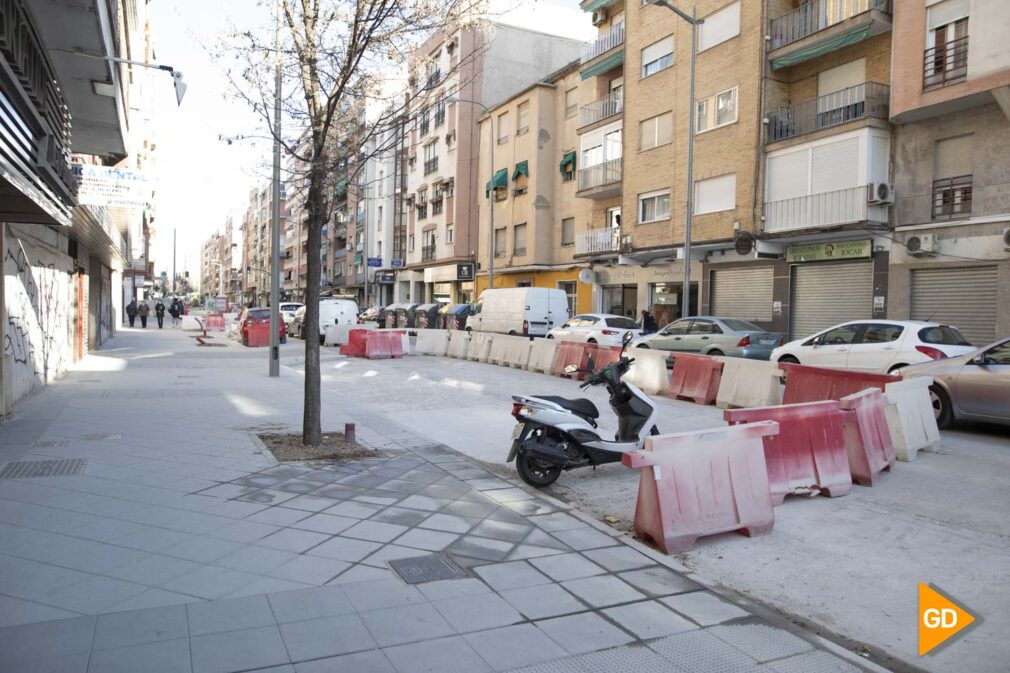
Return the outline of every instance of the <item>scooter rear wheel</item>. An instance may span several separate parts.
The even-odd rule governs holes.
[[[517,456],[516,463],[517,471],[521,479],[527,484],[536,488],[543,488],[549,486],[557,480],[561,473],[561,467],[533,458],[527,453]]]

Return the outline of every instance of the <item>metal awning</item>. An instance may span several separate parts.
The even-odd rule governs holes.
[[[622,47],[620,50],[608,57],[597,62],[580,72],[580,76],[582,80],[599,75],[619,65],[623,64],[624,60],[624,50]]]
[[[867,25],[830,39],[821,41],[806,48],[773,60],[772,65],[773,69],[779,69],[793,65],[860,41],[867,38],[870,34],[871,26]]]
[[[516,164],[515,168],[512,175],[512,180],[516,181],[520,175],[526,176],[528,178],[529,176],[528,161],[523,161]]]

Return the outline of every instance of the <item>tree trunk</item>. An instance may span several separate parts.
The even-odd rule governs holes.
[[[305,336],[303,434],[303,443],[307,445],[317,445],[321,443],[320,341],[319,334],[320,266],[321,233],[326,217],[324,190],[325,172],[319,162],[314,162],[311,172],[307,209],[309,217],[307,239],[307,265],[304,332]]]

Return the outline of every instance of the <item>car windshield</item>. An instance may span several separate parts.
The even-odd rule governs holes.
[[[737,332],[754,331],[765,331],[752,323],[743,320],[728,318],[720,318],[720,321],[732,330]]]
[[[249,312],[248,317],[252,319],[256,319],[269,318],[270,314],[270,310],[267,308],[261,308],[257,309],[250,309]]]
[[[624,329],[638,329],[638,324],[629,318],[617,317],[615,318],[607,318],[606,322],[609,327]]]
[[[956,327],[945,325],[940,325],[921,329],[918,334],[919,339],[924,343],[943,345],[968,346],[972,345],[958,330]]]

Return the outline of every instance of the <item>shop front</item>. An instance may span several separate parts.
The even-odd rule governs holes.
[[[450,264],[423,269],[423,281],[424,285],[423,294],[411,299],[418,301],[426,301],[430,303],[469,303],[473,301],[475,289],[474,282],[474,264],[470,261]]]
[[[598,311],[632,318],[637,321],[641,319],[641,310],[647,310],[653,314],[660,327],[682,317],[684,268],[681,262],[650,266],[599,266],[594,268],[595,276],[593,306]],[[692,275],[690,305],[686,315],[696,315],[702,276],[702,265],[696,261],[692,266]]]

